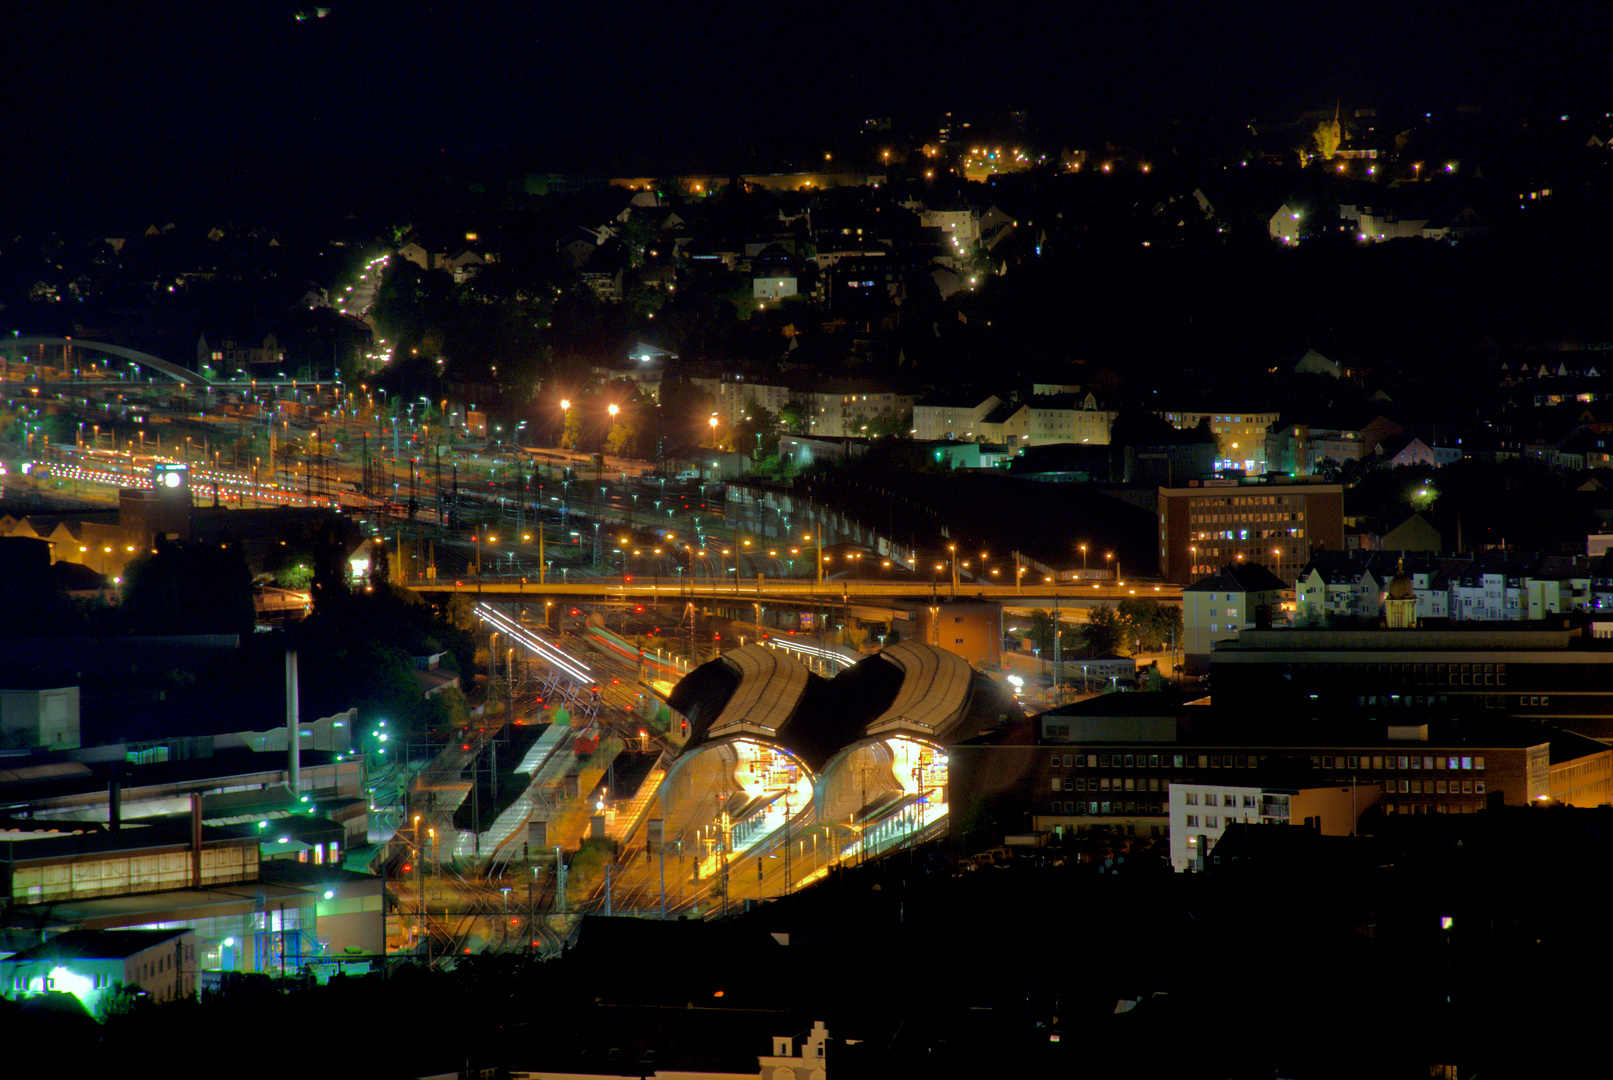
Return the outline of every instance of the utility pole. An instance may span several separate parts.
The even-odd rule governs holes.
[[[790,860],[791,862],[790,810],[789,794],[786,790],[784,805],[785,812],[783,833],[784,847],[784,895],[788,895],[790,891],[791,874]]]
[[[556,864],[557,898],[556,904],[558,913],[565,914],[567,907],[567,896],[566,892],[567,880],[567,869],[564,859],[562,847],[556,845],[555,849]]]
[[[1053,674],[1055,693],[1061,695],[1060,685],[1061,663],[1061,625],[1059,611],[1057,586],[1055,582],[1053,600]]]

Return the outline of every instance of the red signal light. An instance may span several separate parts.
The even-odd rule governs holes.
[[[401,868],[403,872],[407,873],[412,871],[412,864],[404,863]]]

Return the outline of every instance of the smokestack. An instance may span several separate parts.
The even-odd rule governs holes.
[[[285,677],[286,681],[286,720],[288,744],[287,751],[288,784],[294,795],[300,795],[300,747],[297,652],[289,648],[286,653]]]
[[[202,795],[194,792],[191,796],[191,840],[190,844],[191,864],[191,888],[200,889],[202,884],[202,861],[201,857],[202,843]]]

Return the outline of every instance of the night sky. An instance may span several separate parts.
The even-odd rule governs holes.
[[[240,170],[287,174],[327,167],[399,167],[431,155],[505,159],[558,170],[609,171],[635,165],[724,169],[738,155],[809,148],[849,137],[863,116],[890,115],[916,123],[947,108],[1028,108],[1041,130],[1098,132],[1176,117],[1252,117],[1334,104],[1432,108],[1477,101],[1493,108],[1607,106],[1609,19],[1602,5],[948,3],[944,2],[631,4],[369,3],[330,0],[328,17],[296,20],[299,4],[49,4],[9,12],[8,117],[4,136],[10,164],[79,172],[61,183],[85,185],[84,170],[98,170],[100,185]]]

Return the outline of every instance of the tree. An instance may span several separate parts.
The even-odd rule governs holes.
[[[152,1006],[150,995],[138,986],[115,981],[112,986],[103,992],[97,1001],[95,1009],[95,1016],[104,1023],[111,1017],[128,1017],[145,1011]]]
[[[611,426],[606,439],[605,447],[607,453],[617,456],[622,455],[627,447],[635,440],[637,433],[637,424],[625,414],[618,416]]]
[[[1116,612],[1106,604],[1101,604],[1089,609],[1087,621],[1081,630],[1081,636],[1088,650],[1095,655],[1112,655],[1121,653],[1125,641],[1124,629]]]
[[[1046,654],[1051,654],[1053,640],[1053,619],[1049,612],[1043,609],[1036,609],[1031,612],[1030,637],[1034,648]]]
[[[810,418],[811,413],[810,406],[805,402],[792,399],[783,405],[778,414],[778,421],[786,431],[795,434],[805,434]]]
[[[913,426],[913,415],[910,410],[902,413],[883,414],[874,418],[868,425],[870,435],[875,437],[902,438],[910,437]]]
[[[275,572],[274,579],[276,585],[286,589],[305,590],[311,585],[314,576],[312,568],[304,563],[285,565]]]
[[[761,405],[751,405],[747,416],[736,425],[733,435],[736,451],[754,453],[758,459],[776,455],[779,439],[778,435],[779,417]]]
[[[1342,138],[1341,127],[1337,119],[1319,123],[1313,132],[1312,139],[1318,154],[1324,160],[1331,160],[1336,153]]]
[[[1158,651],[1179,638],[1181,623],[1181,608],[1162,604],[1152,598],[1129,597],[1119,602],[1116,614],[1122,633],[1122,641],[1133,645],[1138,651],[1149,652]]]

